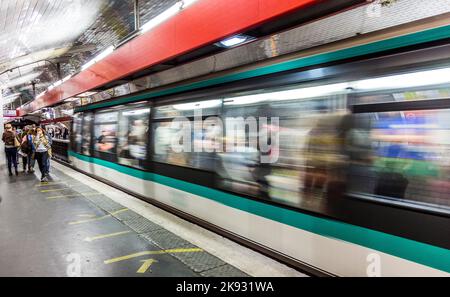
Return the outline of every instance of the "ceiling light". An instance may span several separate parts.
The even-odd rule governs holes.
[[[327,85],[305,88],[301,88],[289,90],[258,94],[224,99],[224,105],[237,105],[252,104],[261,102],[266,101],[276,101],[291,100],[309,98],[320,97],[328,95],[342,93],[347,92],[348,83],[340,83],[336,84]]]
[[[318,86],[314,87],[304,88],[289,90],[278,92],[270,93],[266,94],[269,100],[293,100],[298,99],[319,97],[346,92],[348,87],[348,83],[337,83],[339,84],[334,84]]]
[[[175,15],[179,12],[181,8],[179,3],[177,3],[169,8],[146,23],[141,27],[141,32],[146,32],[154,28]]]
[[[184,8],[182,9],[186,8],[197,1],[199,0],[182,0],[180,1],[181,3],[181,8]]]
[[[45,90],[44,92],[42,92],[35,97],[37,98],[42,97],[46,92]]]
[[[97,92],[87,92],[80,94],[74,97],[79,97],[77,98],[83,97],[87,97],[97,94]]]
[[[217,43],[216,45],[221,47],[228,48],[234,47],[238,45],[242,44],[246,42],[254,40],[255,38],[246,35],[240,34],[241,35],[236,35],[225,39]]]
[[[320,97],[347,93],[351,89],[358,91],[400,89],[450,83],[450,68],[437,69],[404,74],[387,76],[363,80],[348,82],[305,88],[301,88],[283,91],[258,94],[228,98],[224,99],[224,105],[239,105],[252,104],[267,101],[275,101],[290,100]]]
[[[49,91],[62,84],[63,82],[64,81],[61,80],[57,81],[49,86],[48,89]]]
[[[431,85],[436,85],[446,83],[450,83],[450,68],[442,68],[444,69],[439,69],[396,75],[382,77],[363,80],[358,81],[351,83],[351,87],[357,90],[371,90],[407,88],[410,87],[417,87]]]
[[[69,75],[65,77],[62,79],[62,82],[64,82],[68,80],[73,76],[71,75]]]
[[[114,51],[114,46],[110,46],[107,48],[95,57],[81,67],[81,70],[84,70],[88,68],[106,57]]]
[[[150,108],[144,108],[146,109],[141,109],[129,111],[126,111],[121,114],[124,116],[131,116],[145,114],[150,113]]]
[[[178,2],[164,11],[160,14],[153,18],[143,25],[142,24],[141,31],[142,33],[146,32],[156,27],[180,12],[182,10],[186,8],[198,0],[184,0]]]
[[[74,111],[73,109],[69,109],[67,110],[61,110],[61,113],[67,115],[73,115]]]
[[[192,110],[197,109],[210,108],[218,106],[222,104],[222,100],[218,99],[220,100],[212,100],[196,102],[181,104],[173,105],[173,108],[179,110]]]
[[[228,98],[224,100],[224,105],[241,105],[252,104],[264,101],[268,98],[265,94],[257,94],[255,95],[242,96],[238,97]]]
[[[69,98],[64,100],[64,102],[71,102],[79,100],[79,98],[75,98],[77,97],[73,98]]]

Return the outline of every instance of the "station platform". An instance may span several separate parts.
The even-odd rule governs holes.
[[[8,177],[3,155],[0,167],[0,260],[0,277],[29,276],[122,276],[150,277],[155,276],[198,277],[293,276],[304,276],[303,274],[284,265],[160,209],[58,163],[52,161],[50,182],[40,183],[38,170],[33,174],[28,174],[21,171],[18,176]]]

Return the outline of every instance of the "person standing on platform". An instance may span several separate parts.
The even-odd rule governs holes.
[[[2,136],[2,141],[4,142],[5,146],[5,150],[7,161],[8,166],[9,176],[13,176],[12,170],[12,166],[14,166],[15,170],[15,174],[18,175],[17,162],[17,147],[20,146],[20,142],[18,140],[16,135],[13,131],[12,125],[10,124],[6,124],[5,127],[5,131]]]
[[[23,139],[25,139],[28,131],[29,130],[29,126],[25,126],[21,133],[18,136],[19,141],[21,141],[21,145],[18,153],[22,158],[23,171],[26,172],[28,161],[27,146],[25,146],[29,143],[26,143],[26,145],[24,145]]]
[[[53,139],[53,136],[44,129],[43,128],[44,133],[45,133],[47,138],[51,148],[52,145]],[[46,167],[47,165],[47,174],[51,173],[50,172],[50,162],[51,156],[47,158]]]
[[[18,152],[19,152],[20,147],[17,147],[17,144],[16,147],[16,162],[18,166],[20,162],[19,158],[20,156]],[[19,140],[20,138],[19,139],[19,134],[16,127],[14,126],[12,126],[12,131],[17,139]]]
[[[33,143],[35,132],[35,130],[30,127],[27,129],[27,133],[22,139],[21,148],[22,152],[26,153],[27,155],[27,162],[23,162],[28,164],[28,173],[34,173],[34,170],[35,160],[33,157],[35,150]]]
[[[36,130],[36,134],[34,138],[33,143],[35,150],[34,155],[34,159],[37,160],[40,172],[41,172],[41,182],[44,182],[48,180],[48,160],[51,156],[51,146],[49,140],[44,131],[40,126]]]

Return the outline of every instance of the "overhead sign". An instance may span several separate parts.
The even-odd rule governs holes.
[[[3,112],[3,116],[6,117],[16,117],[17,115],[17,114],[16,110],[5,110],[4,108]]]

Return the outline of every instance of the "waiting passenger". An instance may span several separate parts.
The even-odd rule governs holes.
[[[43,129],[39,126],[36,130],[36,134],[33,140],[33,144],[35,149],[34,155],[34,159],[37,160],[40,172],[41,172],[41,181],[44,182],[48,180],[48,160],[51,156],[51,146],[48,138],[45,134]]]
[[[28,165],[28,173],[34,173],[34,170],[35,160],[33,157],[35,150],[33,143],[34,136],[35,134],[35,130],[30,127],[27,130],[27,134],[22,138],[21,151],[27,154],[27,161],[23,163]]]
[[[43,130],[48,140],[50,147],[52,146],[53,140],[53,136],[51,134],[47,133],[47,132],[44,128]],[[51,173],[50,172],[50,164],[51,156],[47,158],[46,167],[47,165],[47,174]]]
[[[26,147],[22,145],[23,144],[23,140],[27,134],[30,127],[29,126],[25,126],[21,133],[18,136],[19,141],[21,141],[21,144],[20,148],[18,153],[22,158],[23,171],[26,172],[28,162],[28,158],[27,149]]]
[[[9,176],[13,176],[12,170],[12,166],[14,166],[16,175],[18,175],[17,162],[17,148],[20,144],[20,143],[17,139],[15,132],[13,132],[13,128],[11,124],[6,124],[5,127],[5,131],[2,136],[2,141],[4,142],[5,146],[5,153],[6,155],[9,174]]]

